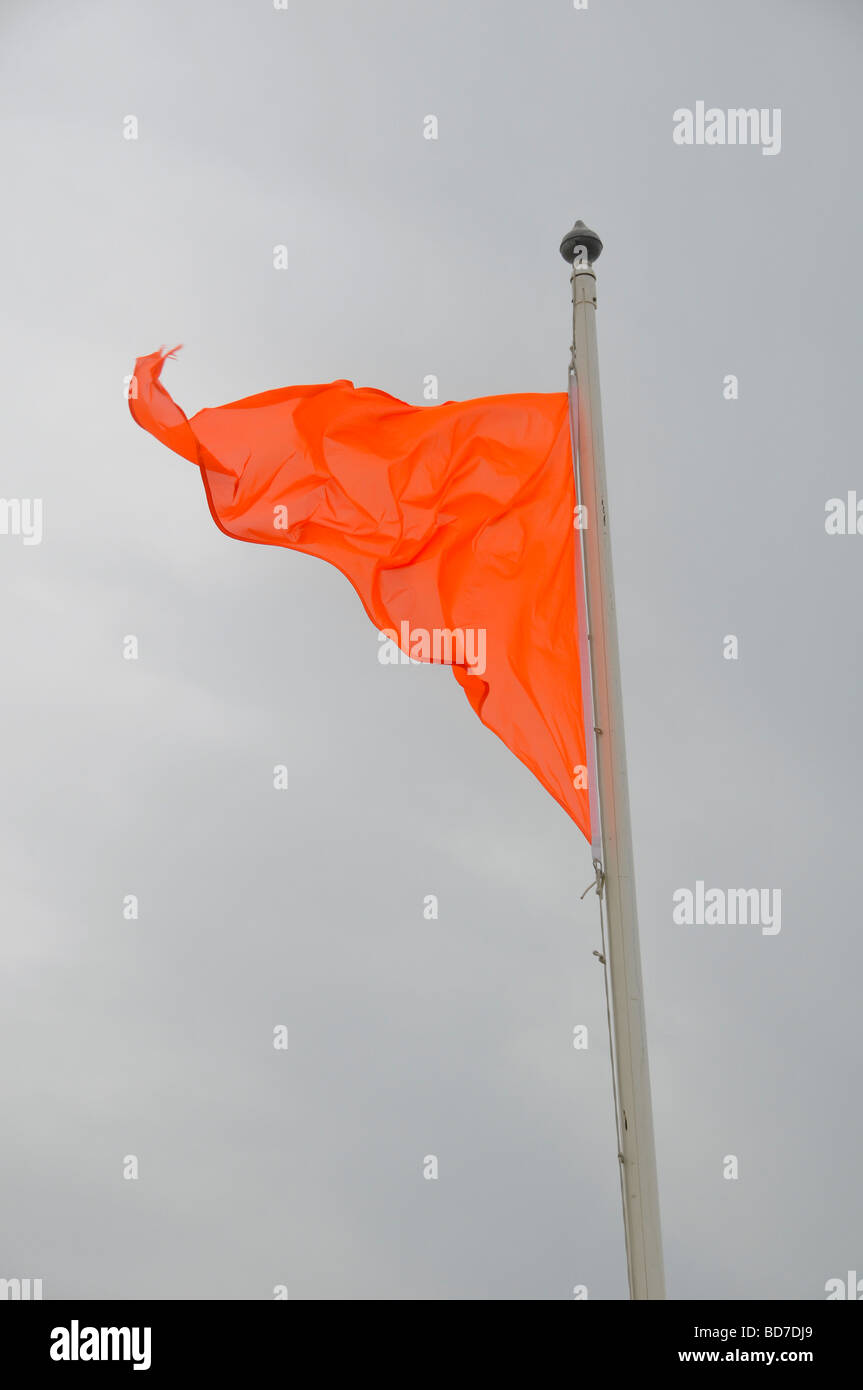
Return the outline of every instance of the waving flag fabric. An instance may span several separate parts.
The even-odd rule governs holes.
[[[575,594],[574,487],[566,394],[512,394],[427,407],[412,407],[379,390],[355,387],[348,381],[282,388],[186,416],[159,382],[167,352],[161,351],[137,360],[130,398],[131,415],[154,437],[199,467],[213,520],[230,537],[303,551],[331,562],[350,580],[372,622],[411,658],[448,663],[477,715],[542,782],[589,839],[590,831]]]

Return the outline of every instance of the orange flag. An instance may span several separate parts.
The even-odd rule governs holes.
[[[137,359],[129,400],[132,416],[153,436],[199,467],[213,520],[232,538],[287,547],[329,560],[350,580],[372,622],[412,659],[449,663],[477,715],[539,779],[590,840],[590,828],[575,589],[574,487],[567,399],[565,393],[508,395],[423,407],[410,406],[383,392],[345,382],[280,388],[186,417],[159,381],[167,351]]]

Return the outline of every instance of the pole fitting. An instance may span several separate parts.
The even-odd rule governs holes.
[[[588,228],[582,220],[577,220],[571,229],[564,237],[560,245],[560,252],[564,260],[571,264],[577,262],[591,264],[597,260],[603,248],[603,244],[597,233]]]

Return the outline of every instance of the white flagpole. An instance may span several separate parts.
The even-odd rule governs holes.
[[[606,912],[613,1041],[626,1249],[631,1299],[660,1301],[665,1295],[657,1178],[638,934],[616,615],[614,597],[596,337],[596,279],[593,265],[603,248],[599,237],[578,220],[561,244],[561,254],[572,266],[573,314],[573,352],[570,381],[573,457],[577,462],[578,502],[587,508],[587,526],[581,531],[596,745],[596,767],[602,839],[592,827],[598,891]],[[602,856],[596,863],[597,843]]]

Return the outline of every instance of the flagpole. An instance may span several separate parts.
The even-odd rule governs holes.
[[[579,503],[586,508],[587,525],[581,530],[596,748],[596,775],[601,821],[601,838],[593,826],[597,889],[607,917],[607,969],[611,983],[612,1055],[617,1103],[624,1224],[630,1297],[635,1300],[662,1300],[665,1296],[657,1179],[637,917],[622,704],[617,625],[614,597],[596,337],[596,278],[593,266],[602,249],[600,238],[579,220],[561,242],[561,255],[572,265],[573,341],[570,386],[573,454]]]

